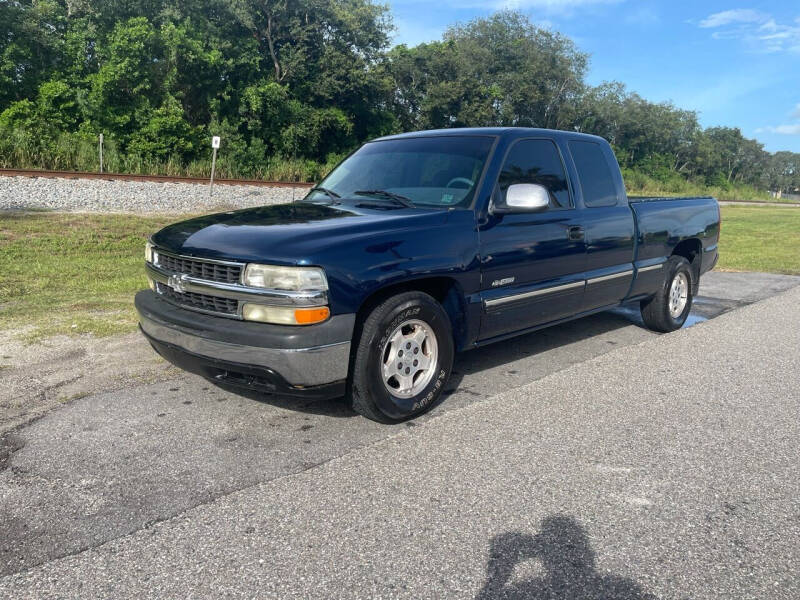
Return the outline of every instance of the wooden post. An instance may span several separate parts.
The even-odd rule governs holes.
[[[99,171],[102,175],[104,166],[103,163],[103,149],[104,137],[103,133],[99,133]]]
[[[212,139],[212,163],[210,183],[209,196],[213,196],[213,188],[215,172],[215,168],[218,148],[220,147],[220,137],[215,135]]]
[[[217,154],[217,150],[218,149],[214,148],[212,158],[212,165],[210,183],[210,188],[209,195],[212,196],[213,194],[213,189],[215,170],[215,166]]]

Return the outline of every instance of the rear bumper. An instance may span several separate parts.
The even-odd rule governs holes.
[[[259,389],[267,392],[301,396],[334,397],[342,394],[348,373],[351,340],[355,315],[338,315],[321,324],[302,327],[279,326],[241,321],[201,314],[174,306],[148,290],[136,294],[135,303],[139,316],[141,330],[159,354],[180,368],[226,383]]]

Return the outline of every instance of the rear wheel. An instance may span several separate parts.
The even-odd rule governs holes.
[[[421,414],[431,407],[440,396],[450,375],[454,353],[451,325],[448,315],[435,299],[423,292],[406,292],[390,298],[373,309],[364,323],[351,367],[350,396],[354,410],[366,417],[383,423],[396,423]]]
[[[662,332],[670,332],[681,328],[685,322],[691,310],[693,300],[691,291],[693,286],[692,271],[689,263],[684,257],[672,256],[665,265],[666,276],[661,288],[653,297],[641,302],[641,315],[646,326],[652,330]]]

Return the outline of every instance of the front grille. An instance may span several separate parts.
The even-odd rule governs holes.
[[[228,283],[239,283],[242,269],[242,265],[226,265],[194,259],[173,256],[158,253],[158,266],[165,270],[181,274],[185,274],[205,280]]]
[[[177,304],[192,308],[210,311],[223,314],[234,315],[238,315],[238,301],[234,299],[220,297],[209,295],[190,292],[182,293],[178,293],[172,288],[160,282],[156,284],[158,294]]]

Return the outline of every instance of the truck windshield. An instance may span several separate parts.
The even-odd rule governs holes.
[[[433,207],[465,207],[470,205],[494,139],[487,136],[453,136],[408,138],[371,142],[364,145],[332,171],[304,200],[314,202],[331,202],[336,195],[343,201],[357,200],[366,203],[391,203],[392,194],[411,201],[414,206]],[[395,201],[394,206],[403,206]]]

